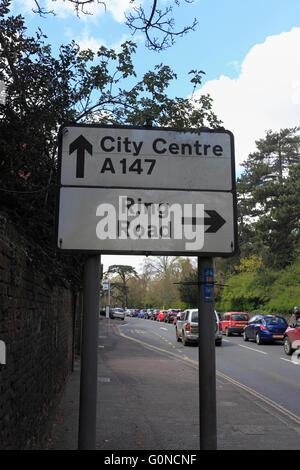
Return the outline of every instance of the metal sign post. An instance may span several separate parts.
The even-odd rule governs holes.
[[[103,282],[102,286],[103,290],[106,290],[107,292],[107,304],[105,308],[105,314],[106,318],[109,318],[110,316],[110,282]]]
[[[80,396],[78,447],[79,450],[94,450],[96,445],[96,422],[97,400],[97,363],[98,341],[99,305],[100,281],[100,255],[92,255],[87,258],[84,269],[83,306],[83,325],[82,338],[81,361]]]
[[[59,250],[89,254],[85,269],[85,310],[82,357],[79,446],[82,450],[95,447],[96,392],[97,388],[97,331],[99,304],[99,277],[100,259],[95,254],[120,254],[186,256],[197,256],[199,277],[199,369],[200,391],[200,433],[201,449],[216,449],[216,414],[215,327],[214,306],[212,296],[212,257],[230,257],[238,252],[237,209],[234,151],[234,138],[231,132],[224,129],[189,129],[151,128],[68,123],[62,126],[59,135],[59,179],[57,205],[57,246]]]
[[[213,259],[210,257],[198,257],[198,282],[199,290],[198,311],[199,333],[199,387],[200,439],[200,450],[217,450],[216,398],[216,377],[215,354],[215,333],[216,325],[214,312],[213,287]]]

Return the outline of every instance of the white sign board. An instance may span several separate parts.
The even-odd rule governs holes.
[[[70,127],[66,126],[63,131],[61,151],[61,185],[70,185],[94,187],[112,187],[145,188],[193,190],[217,190],[232,191],[232,170],[233,142],[231,133],[227,131],[215,131],[203,130],[200,135],[196,133],[157,129],[146,129],[79,126]]]
[[[230,254],[233,250],[235,242],[234,238],[233,197],[231,193],[209,192],[193,192],[146,190],[141,194],[139,190],[94,188],[73,188],[62,188],[60,198],[59,242],[62,249],[81,250],[87,245],[91,251],[112,252],[126,252],[153,253],[174,251],[185,255],[201,251],[208,253],[225,253]],[[80,213],[80,221],[77,220]]]
[[[200,133],[157,128],[140,128],[85,125],[67,125],[61,130],[60,147],[60,190],[58,214],[58,248],[65,250],[75,250],[106,253],[116,253],[230,256],[235,253],[237,246],[235,183],[233,135],[227,130],[212,131],[204,128]]]

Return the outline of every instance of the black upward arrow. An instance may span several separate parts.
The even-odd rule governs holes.
[[[69,155],[75,151],[76,149],[77,151],[76,173],[76,178],[83,178],[84,176],[84,163],[85,149],[91,156],[93,148],[91,144],[86,139],[83,135],[81,135],[77,138],[70,144],[69,149]]]
[[[190,225],[194,226],[201,223],[207,226],[209,226],[205,231],[205,233],[216,233],[226,222],[220,215],[219,213],[214,210],[205,210],[206,214],[210,217],[204,217],[204,219],[194,217],[188,218],[186,218],[182,217],[182,224],[185,225]]]
[[[215,233],[227,222],[214,210],[205,210],[206,214],[210,217],[205,217],[204,220],[204,225],[209,225],[209,226],[205,231],[205,233]]]

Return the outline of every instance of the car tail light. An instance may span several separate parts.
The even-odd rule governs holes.
[[[190,324],[189,322],[186,326],[186,330],[189,331],[190,331],[191,327],[190,328]]]
[[[260,325],[260,329],[263,330],[267,330],[267,329],[264,325]]]
[[[222,331],[222,326],[220,321],[219,326],[219,330]]]

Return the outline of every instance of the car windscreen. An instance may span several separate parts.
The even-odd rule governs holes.
[[[196,323],[198,322],[198,312],[193,312],[192,315],[191,322]]]
[[[268,325],[286,326],[286,322],[283,318],[279,317],[271,317],[267,318],[264,318],[264,322]]]
[[[234,321],[248,321],[248,316],[245,314],[234,314],[232,315],[231,316],[231,320]]]

